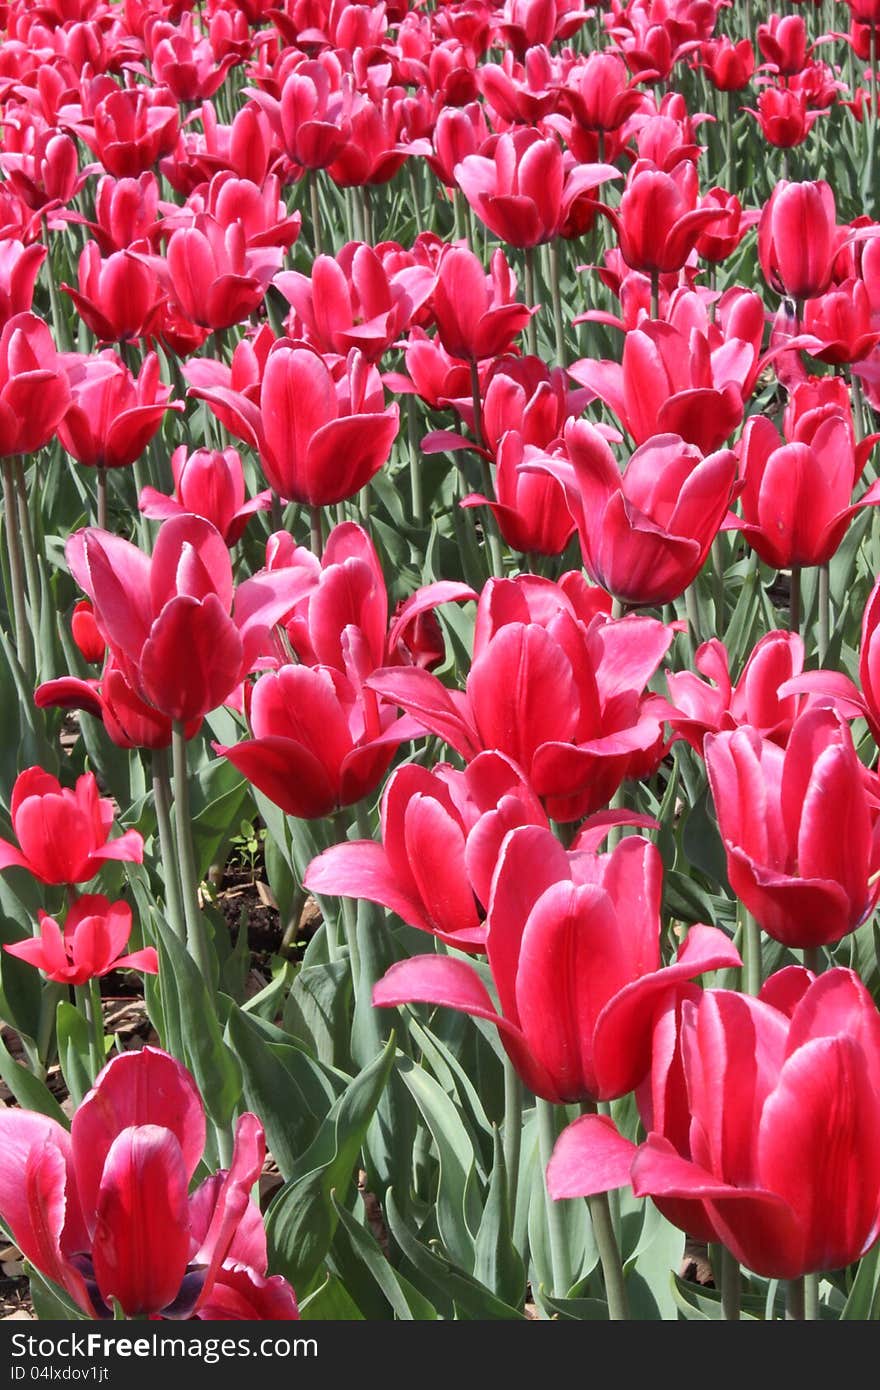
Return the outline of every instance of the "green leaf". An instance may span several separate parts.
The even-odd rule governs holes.
[[[400,1063],[399,1074],[411,1093],[431,1133],[439,1155],[439,1177],[436,1198],[436,1219],[440,1235],[454,1262],[462,1268],[474,1269],[474,1238],[480,1222],[480,1204],[475,1186],[473,1145],[456,1107],[438,1083],[424,1070],[407,1058]]]
[[[78,1107],[91,1085],[88,1063],[89,1053],[89,1027],[79,1010],[63,999],[57,1006],[56,1021],[59,1061],[64,1079],[74,1105]]]
[[[367,1128],[388,1080],[394,1056],[393,1036],[383,1053],[360,1072],[332,1107],[307,1152],[301,1156],[293,1175],[273,1200],[266,1219],[271,1268],[283,1272],[298,1291],[307,1291],[330,1247],[337,1221],[331,1195],[334,1190],[344,1191],[348,1188]]]
[[[420,1290],[427,1295],[439,1310],[447,1309],[446,1316],[460,1316],[467,1320],[491,1319],[496,1320],[524,1320],[524,1314],[495,1296],[492,1292],[458,1267],[439,1249],[429,1250],[410,1230],[396,1203],[393,1193],[390,1189],[386,1195],[384,1208],[391,1234],[418,1277]]]
[[[310,1146],[336,1099],[336,1091],[318,1064],[302,1049],[294,1045],[268,1042],[246,1012],[233,1005],[227,1018],[226,1035],[239,1060],[242,1069],[245,1103],[258,1115],[265,1126],[268,1146],[283,1177],[288,1180],[296,1171],[299,1158]]]
[[[397,1273],[386,1258],[373,1236],[357,1220],[355,1216],[337,1201],[334,1194],[333,1203],[338,1219],[361,1262],[369,1272],[372,1278],[391,1308],[396,1318],[400,1320],[413,1320],[413,1310],[410,1302],[414,1295],[419,1306],[431,1308],[428,1317],[436,1317],[436,1312],[431,1305],[427,1305],[415,1291],[405,1292]]]
[[[45,1084],[24,1065],[16,1062],[0,1037],[0,1074],[15,1099],[23,1109],[37,1112],[55,1120],[65,1128],[69,1130],[69,1120]]]
[[[159,981],[162,997],[166,1045],[192,1072],[211,1118],[221,1127],[229,1124],[242,1091],[241,1069],[235,1055],[223,1042],[215,1000],[186,948],[160,914],[153,912],[152,924],[159,956]]]
[[[845,1305],[839,1316],[841,1320],[876,1320],[880,1311],[878,1304],[878,1284],[880,1284],[880,1242],[860,1261],[853,1284]]]
[[[493,1131],[494,1147],[494,1160],[487,1198],[475,1243],[474,1273],[476,1278],[506,1303],[519,1308],[523,1303],[526,1285],[526,1271],[521,1255],[512,1242],[508,1185],[502,1142],[497,1129]]]
[[[364,1317],[340,1280],[333,1273],[329,1273],[323,1283],[300,1304],[300,1318],[305,1321],[317,1320],[342,1321],[364,1320]]]
[[[31,1299],[38,1319],[53,1321],[87,1320],[87,1316],[72,1300],[66,1292],[46,1279],[32,1266],[28,1266]]]

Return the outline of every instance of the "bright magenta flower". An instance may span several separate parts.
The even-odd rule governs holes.
[[[158,356],[154,353],[145,355],[136,378],[112,348],[93,355],[70,353],[62,356],[71,391],[70,405],[58,428],[58,437],[66,451],[79,462],[87,466],[107,469],[125,467],[136,461],[156,434],[167,411],[181,412],[184,408],[183,402],[170,399],[171,389],[160,380]]]
[[[257,511],[267,509],[271,503],[271,495],[265,491],[248,501],[245,494],[245,483],[241,459],[237,450],[230,448],[221,451],[202,448],[190,453],[185,445],[180,445],[171,455],[171,467],[175,485],[175,495],[168,496],[151,487],[143,488],[139,501],[140,510],[149,518],[163,520],[175,515],[192,514],[204,517],[214,525],[230,548],[240,539],[249,520]]]
[[[728,991],[694,991],[655,1013],[650,1082],[640,1089],[638,1102],[648,1139],[638,1147],[620,1135],[609,1116],[584,1116],[571,1125],[558,1141],[547,1175],[549,1192],[557,1198],[594,1194],[631,1184],[637,1196],[650,1196],[669,1220],[700,1239],[721,1241],[744,1266],[762,1276],[786,1279],[845,1267],[865,1254],[880,1234],[880,1019],[866,988],[852,971],[837,968],[816,979],[797,966],[769,978],[757,999]]]
[[[836,710],[820,707],[805,711],[796,719],[784,750],[749,727],[707,735],[703,749],[732,887],[767,934],[789,946],[806,947],[835,943],[867,918],[880,896],[880,842],[875,795],[867,785],[868,774],[856,755],[848,725]]]
[[[205,1140],[205,1118],[201,1098],[187,1069],[167,1054],[149,1047],[120,1055],[109,1062],[75,1114],[70,1133],[49,1117],[16,1109],[0,1111],[0,1215],[26,1259],[46,1277],[64,1289],[88,1318],[111,1317],[114,1298],[128,1317],[193,1318],[229,1317],[237,1292],[247,1309],[246,1318],[297,1319],[296,1297],[281,1275],[266,1279],[266,1240],[260,1213],[250,1194],[262,1168],[265,1151],[263,1128],[252,1113],[239,1118],[231,1167],[207,1177],[191,1195],[187,1189],[201,1158]]]
[[[46,884],[78,884],[92,880],[107,860],[142,863],[144,841],[138,831],[130,830],[114,840],[108,840],[114,818],[113,804],[109,799],[100,797],[94,773],[87,773],[78,778],[74,790],[63,788],[54,776],[35,766],[20,773],[13,787],[9,811],[19,848],[0,839],[0,870],[19,866]]]
[[[490,1021],[498,1026],[501,1042],[526,1085],[542,1098],[558,1103],[615,1098],[635,1088],[649,1069],[651,1026],[655,1009],[676,988],[704,971],[739,963],[739,955],[721,931],[705,926],[691,928],[676,964],[663,968],[660,953],[661,857],[654,846],[641,838],[626,837],[611,854],[567,853],[548,829],[530,826],[511,830],[503,842],[493,882],[487,920],[486,947],[498,1008],[473,966],[450,956],[416,956],[393,965],[373,991],[373,1003],[384,1007],[420,1002],[443,1005]]]
[[[0,457],[32,453],[41,448],[51,439],[70,404],[70,388],[62,359],[57,352],[49,329],[43,320],[31,313],[20,313],[8,319],[0,334]]]
[[[132,969],[151,974],[158,974],[158,956],[152,946],[128,955],[122,954],[132,931],[132,909],[123,901],[111,903],[104,895],[82,895],[71,905],[62,927],[44,911],[39,913],[40,936],[3,947],[11,954],[44,971],[48,979],[64,984],[79,985],[117,969]]]

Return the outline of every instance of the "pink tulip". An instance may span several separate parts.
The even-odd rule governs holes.
[[[108,840],[114,818],[113,802],[99,796],[97,781],[91,772],[78,777],[74,790],[63,788],[54,776],[35,766],[20,773],[13,786],[10,804],[12,825],[19,847],[0,839],[0,871],[19,866],[44,883],[70,885],[87,882],[97,875],[105,861],[143,862],[143,838],[136,830],[130,830],[114,840]]]
[[[128,955],[121,954],[130,937],[132,926],[132,912],[129,905],[121,901],[112,903],[102,895],[82,895],[70,906],[62,929],[54,919],[44,912],[39,912],[40,936],[5,946],[6,951],[43,971],[49,979],[63,984],[80,985],[118,969],[131,969],[151,974],[158,974],[158,956],[152,946]]]
[[[88,1318],[111,1317],[114,1299],[127,1317],[182,1319],[230,1315],[220,1310],[244,1298],[248,1317],[297,1319],[294,1293],[279,1275],[266,1280],[266,1239],[259,1210],[249,1194],[262,1169],[265,1147],[262,1125],[250,1112],[239,1117],[231,1166],[207,1177],[190,1196],[187,1189],[201,1158],[205,1140],[205,1118],[201,1099],[189,1072],[166,1053],[149,1047],[120,1055],[109,1062],[75,1114],[70,1134],[55,1120],[19,1109],[0,1110],[0,1215],[26,1259],[47,1279],[62,1287]]]

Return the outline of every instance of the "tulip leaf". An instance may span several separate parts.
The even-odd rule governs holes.
[[[242,1091],[241,1069],[235,1055],[223,1042],[214,999],[199,970],[186,948],[160,914],[153,912],[152,921],[159,957],[159,975],[166,1046],[192,1071],[210,1116],[221,1127],[229,1124]],[[180,1051],[170,1044],[173,1037]]]
[[[351,979],[348,960],[308,963],[310,951],[306,951],[304,963],[298,973],[284,1006],[283,1024],[286,1031],[309,1047],[320,1061],[326,1065],[349,1067],[349,1016],[351,989]],[[322,944],[316,936],[310,946]]]
[[[412,1095],[431,1133],[439,1155],[439,1174],[436,1201],[436,1216],[439,1233],[454,1262],[462,1268],[472,1269],[474,1261],[474,1239],[480,1222],[480,1204],[476,1186],[474,1148],[457,1108],[436,1080],[408,1058],[400,1063],[399,1073]]]
[[[328,1273],[323,1283],[303,1300],[299,1306],[301,1320],[306,1321],[318,1320],[339,1321],[349,1321],[364,1320],[364,1316],[340,1279],[332,1273]]]
[[[70,1123],[61,1107],[44,1082],[37,1077],[24,1065],[15,1061],[5,1044],[0,1037],[0,1075],[15,1099],[23,1109],[37,1112],[55,1120],[68,1130]]]
[[[31,1298],[36,1315],[39,1320],[59,1321],[86,1320],[86,1315],[68,1296],[62,1289],[45,1278],[32,1266],[28,1266]]]
[[[309,1148],[300,1158],[294,1173],[274,1199],[267,1215],[266,1226],[271,1268],[284,1274],[299,1292],[309,1289],[330,1247],[337,1221],[331,1198],[332,1191],[345,1192],[348,1188],[369,1123],[387,1083],[394,1057],[395,1046],[393,1035],[385,1050],[356,1076],[332,1107]]]
[[[859,1264],[852,1287],[844,1307],[839,1316],[841,1320],[876,1320],[880,1311],[880,1293],[880,1243],[876,1243],[868,1254],[863,1257]]]
[[[56,1017],[58,1056],[62,1074],[75,1107],[79,1106],[84,1096],[91,1086],[91,1079],[88,1068],[89,1048],[89,1027],[83,1015],[67,1001],[63,1000],[58,1003]]]
[[[384,1208],[390,1232],[418,1278],[420,1290],[429,1297],[443,1315],[468,1320],[519,1320],[525,1318],[523,1313],[506,1303],[453,1263],[439,1248],[429,1249],[410,1230],[396,1203],[393,1192],[389,1189],[385,1199]]]
[[[203,878],[229,836],[229,827],[239,823],[242,806],[249,794],[249,785],[232,763],[225,759],[212,759],[190,779],[192,834],[198,874]]]
[[[350,1211],[339,1203],[334,1194],[333,1203],[342,1229],[361,1263],[368,1271],[375,1284],[398,1320],[413,1320],[414,1315],[420,1320],[434,1320],[437,1316],[436,1309],[405,1280],[392,1266],[373,1236]]]
[[[526,1287],[526,1270],[521,1256],[512,1242],[508,1185],[503,1149],[498,1130],[493,1130],[494,1160],[487,1198],[475,1243],[474,1276],[507,1304],[517,1307],[522,1305]]]
[[[237,1056],[243,1072],[244,1098],[247,1106],[258,1114],[266,1129],[267,1143],[283,1177],[288,1180],[296,1170],[298,1160],[315,1138],[321,1123],[334,1103],[336,1093],[323,1070],[299,1046],[268,1042],[248,1014],[234,1005],[230,1010],[225,1034]]]
[[[721,1290],[686,1280],[672,1270],[669,1281],[670,1293],[679,1314],[687,1320],[722,1320]],[[740,1319],[745,1320],[764,1320],[765,1310],[765,1299],[764,1295],[742,1292],[740,1302]]]

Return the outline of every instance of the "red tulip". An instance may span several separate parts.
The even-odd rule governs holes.
[[[172,741],[173,721],[139,696],[135,691],[112,653],[107,656],[101,677],[95,681],[66,676],[41,684],[34,693],[34,701],[38,708],[56,707],[83,710],[103,723],[108,736],[117,747],[128,748],[161,749],[169,747]],[[201,722],[201,716],[184,723],[185,738],[195,737]]]
[[[454,357],[476,362],[510,351],[513,342],[536,310],[515,301],[516,283],[501,249],[493,254],[490,273],[487,277],[476,255],[462,247],[450,247],[441,257],[432,302],[433,311],[441,343]]]
[[[706,680],[688,671],[665,674],[674,708],[667,716],[670,727],[700,753],[705,733],[731,730],[748,724],[763,737],[784,747],[797,717],[806,707],[797,690],[802,677],[805,645],[799,635],[778,629],[763,636],[754,646],[735,686],[731,682],[727,649],[714,637],[697,649],[695,667]],[[860,712],[857,693],[852,686],[853,699],[837,698],[836,705],[844,717],[855,717]]]
[[[265,1151],[263,1129],[250,1112],[238,1118],[231,1168],[208,1176],[190,1196],[187,1190],[203,1153],[206,1123],[201,1099],[189,1073],[167,1053],[148,1047],[111,1059],[76,1112],[70,1133],[54,1120],[40,1114],[14,1109],[0,1111],[0,1215],[26,1259],[44,1276],[63,1288],[88,1318],[111,1317],[114,1298],[128,1317],[192,1318],[229,1317],[238,1295],[247,1305],[246,1317],[296,1319],[298,1315],[294,1293],[279,1275],[266,1281],[266,1243],[260,1213],[249,1192],[260,1175]]]
[[[596,429],[582,421],[570,421],[563,434],[568,463],[552,459],[539,464],[564,484],[568,504],[578,528],[585,568],[597,583],[624,602],[637,605],[667,603],[682,593],[698,574],[735,493],[736,456],[728,449],[707,456],[672,433],[647,440],[631,457],[622,476],[606,440]]]
[[[672,630],[649,618],[630,617],[613,623],[600,610],[587,611],[563,586],[526,576],[516,581],[489,581],[479,602],[473,661],[465,695],[447,689],[435,676],[416,668],[378,671],[366,684],[407,711],[470,762],[484,749],[501,751],[521,768],[554,820],[574,820],[606,805],[637,759],[662,741],[661,719],[644,688],[672,641]],[[551,686],[556,693],[552,702],[545,695]]]
[[[700,52],[700,64],[714,86],[721,91],[738,91],[748,86],[755,68],[755,57],[751,41],[748,36],[734,43],[731,39],[723,36],[702,44]]]
[[[393,965],[373,991],[373,1004],[385,1007],[421,1002],[444,1005],[496,1024],[502,1044],[525,1083],[538,1096],[556,1103],[615,1098],[633,1089],[649,1069],[652,1014],[676,988],[704,971],[738,963],[740,957],[722,932],[710,927],[692,927],[676,964],[663,969],[660,954],[661,861],[657,848],[640,838],[625,838],[611,854],[566,853],[548,829],[528,826],[510,831],[504,839],[492,884],[487,921],[486,949],[500,1008],[496,1009],[480,976],[469,963],[447,956],[416,956]]]
[[[61,288],[69,294],[79,314],[101,342],[136,340],[152,332],[156,324],[162,295],[155,272],[140,259],[125,250],[113,253],[103,261],[97,243],[89,240],[80,257],[78,267],[78,291],[62,282]]]
[[[140,457],[159,428],[167,411],[183,411],[183,402],[169,400],[171,389],[161,382],[157,355],[151,352],[144,358],[138,378],[134,378],[126,365],[111,348],[94,355],[66,354],[63,358],[71,388],[72,398],[67,412],[58,427],[58,437],[66,451],[79,462],[87,466],[108,469],[128,466]]]
[[[71,629],[74,640],[83,658],[90,663],[98,663],[103,661],[107,645],[99,632],[95,621],[93,608],[89,600],[81,600],[75,605],[71,620]]]
[[[567,1129],[558,1142],[547,1175],[549,1192],[557,1198],[591,1194],[631,1184],[637,1196],[650,1196],[669,1219],[700,1239],[721,1241],[744,1266],[762,1276],[787,1279],[844,1267],[859,1259],[876,1241],[880,1228],[880,1016],[855,973],[837,968],[816,979],[794,966],[768,979],[759,999],[727,991],[697,993],[655,1015],[651,1084],[640,1091],[640,1108],[648,1136],[638,1148],[621,1136],[607,1116],[584,1116]]]
[[[9,319],[0,333],[0,457],[35,452],[49,442],[69,407],[71,395],[68,379],[47,325],[33,313],[20,313]]]
[[[411,265],[389,274],[376,251],[368,245],[354,242],[346,244],[336,257],[317,256],[308,275],[292,271],[278,273],[273,282],[293,307],[291,336],[311,343],[319,352],[345,355],[352,349],[360,349],[368,361],[375,362],[404,334],[433,291],[435,274],[425,266]]]
[[[830,283],[834,260],[843,237],[837,229],[834,195],[825,181],[793,183],[782,180],[776,184],[763,211],[758,231],[758,251],[761,268],[767,282],[778,292],[798,301],[824,294]]]
[[[766,66],[780,75],[790,77],[800,72],[807,63],[812,46],[808,47],[806,25],[802,15],[792,14],[781,16],[772,13],[768,22],[757,26],[757,41],[760,51],[766,62]]]
[[[795,722],[784,750],[748,727],[707,736],[703,747],[732,887],[769,935],[789,946],[808,947],[837,942],[871,914],[880,892],[880,883],[870,881],[880,865],[880,838],[875,832],[876,810],[865,784],[866,773],[856,755],[848,727],[836,710],[816,707],[801,714]]]
[[[456,185],[454,170],[467,156],[477,154],[490,135],[483,107],[476,100],[463,107],[445,106],[438,115],[433,134],[433,152],[426,157],[426,161],[434,174],[450,189]]]
[[[605,134],[616,131],[636,113],[649,105],[649,99],[644,92],[635,86],[621,57],[614,52],[594,52],[587,54],[570,72],[561,96],[564,109],[569,111],[577,125],[587,131],[601,132]]]
[[[36,279],[46,255],[46,248],[37,244],[26,247],[22,242],[10,238],[0,241],[0,328],[13,316],[31,310]]]
[[[225,541],[209,522],[197,516],[172,517],[161,526],[151,559],[126,540],[92,527],[73,534],[65,548],[71,573],[94,604],[96,622],[125,678],[138,697],[172,720],[190,723],[226,701],[268,645],[270,632],[312,580],[307,576],[258,574],[233,590],[231,563]]]
[[[540,449],[524,443],[522,435],[516,430],[509,430],[502,437],[497,449],[494,483],[495,498],[489,498],[481,494],[469,494],[460,501],[463,507],[488,506],[495,515],[502,538],[515,551],[545,555],[560,555],[565,548],[574,530],[574,523],[565,502],[564,488],[554,476],[532,470],[547,457]]]
[[[227,427],[259,452],[266,479],[281,497],[315,506],[333,505],[354,495],[386,463],[400,422],[398,405],[385,406],[379,375],[355,349],[331,369],[318,353],[307,347],[294,347],[282,341],[269,352],[263,371],[259,405],[233,390],[193,388],[191,394],[205,398]]]
[[[430,770],[411,763],[397,769],[388,781],[382,800],[380,846],[372,841],[345,842],[328,849],[310,864],[303,883],[313,892],[362,898],[382,904],[412,926],[433,934],[459,950],[472,951],[484,948],[486,931],[482,921],[502,840],[510,829],[525,824],[548,826],[541,804],[515,765],[500,753],[488,752],[479,755],[462,773],[447,764],[435,764]]]
[[[220,61],[216,61],[209,38],[196,36],[192,14],[186,13],[175,25],[161,20],[149,29],[149,53],[154,81],[168,89],[179,103],[190,103],[209,98],[221,87],[231,66],[237,61],[235,53],[229,53]]]
[[[152,946],[125,956],[121,954],[129,939],[132,928],[132,912],[129,905],[121,901],[112,903],[103,895],[82,895],[69,909],[62,929],[55,920],[43,912],[39,912],[40,936],[5,946],[6,951],[43,971],[49,980],[64,984],[79,985],[117,969],[131,969],[151,974],[158,974],[158,956]]]
[[[739,444],[743,521],[732,517],[729,524],[740,529],[763,560],[776,568],[827,564],[838,548],[849,524],[862,506],[880,504],[880,484],[874,483],[854,505],[850,500],[877,436],[870,436],[856,447],[851,420],[840,411],[812,409],[787,432],[791,441],[781,445],[776,429],[766,417],[750,416]],[[792,400],[802,391],[811,391],[810,385],[796,388]]]
[[[264,491],[250,501],[246,500],[244,475],[240,456],[235,449],[211,450],[205,448],[189,453],[186,445],[181,445],[172,453],[170,462],[175,485],[175,495],[167,496],[150,487],[143,488],[139,501],[140,510],[151,519],[163,519],[180,514],[192,514],[204,517],[221,533],[227,546],[232,547],[239,541],[249,520],[257,511],[267,509],[271,503],[271,495]]]
[[[757,211],[744,212],[737,196],[720,187],[713,187],[700,200],[700,207],[715,207],[728,212],[727,220],[708,227],[698,237],[695,248],[699,256],[715,265],[725,260],[740,244],[749,230],[761,219]]]
[[[745,108],[756,116],[762,132],[769,143],[777,147],[790,148],[803,143],[821,112],[808,109],[807,93],[785,88],[770,87],[763,90],[758,97],[758,110],[753,112],[751,108]]]
[[[803,345],[805,351],[819,360],[832,365],[845,365],[864,360],[880,341],[880,331],[875,327],[868,288],[861,279],[847,279],[821,296],[807,301],[803,318],[803,335],[807,340]]]
[[[628,177],[627,186],[617,210],[605,209],[617,232],[622,258],[631,268],[650,275],[681,270],[705,227],[727,220],[729,213],[726,209],[697,206],[697,174],[691,162],[684,161],[676,165],[672,173],[666,173],[641,163],[634,165]]]
[[[97,103],[92,124],[82,123],[76,126],[77,133],[92,149],[107,172],[117,177],[135,177],[155,167],[160,157],[171,152],[177,141],[180,125],[177,103],[167,89],[138,87],[126,89],[116,89]]]
[[[87,773],[78,778],[74,790],[63,788],[55,777],[38,767],[31,767],[18,776],[12,790],[10,809],[12,825],[20,848],[0,839],[0,871],[12,867],[21,867],[44,883],[72,885],[91,881],[107,860],[142,863],[144,839],[136,830],[130,830],[112,841],[108,838],[113,825],[114,811],[112,801],[100,797],[94,774]]]
[[[469,155],[455,169],[456,181],[476,214],[492,232],[511,245],[519,247],[532,247],[560,235],[577,201],[591,197],[599,184],[620,177],[612,165],[583,163],[566,171],[562,151],[555,138],[542,138],[537,131],[521,129],[497,137],[489,152]]]

